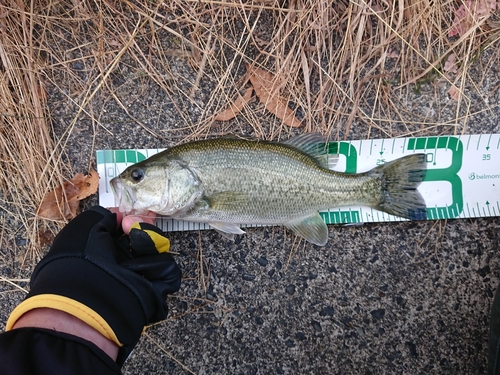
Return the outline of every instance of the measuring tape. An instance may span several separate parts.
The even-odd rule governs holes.
[[[413,153],[425,153],[428,168],[424,182],[418,188],[426,202],[428,220],[500,216],[500,134],[484,134],[480,135],[445,136],[365,140],[334,142],[328,143],[328,153],[339,154],[339,161],[333,169],[340,172],[351,173],[359,173],[367,171],[377,166]],[[138,149],[134,150],[97,150],[97,169],[100,177],[99,186],[99,197],[100,205],[106,207],[117,206],[109,182],[114,177],[121,173],[125,168],[159,152],[164,149]],[[363,206],[348,206],[350,207],[333,208],[319,213],[327,224],[352,224],[370,222],[405,221],[407,220]],[[163,218],[159,218],[156,224],[164,231],[211,229],[208,224],[193,223]]]

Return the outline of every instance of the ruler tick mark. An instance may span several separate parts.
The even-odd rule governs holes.
[[[466,150],[470,149],[469,148],[470,141],[471,139],[471,135],[469,135],[467,142]]]

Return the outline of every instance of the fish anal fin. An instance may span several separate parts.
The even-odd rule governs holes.
[[[301,237],[314,244],[319,246],[323,246],[327,243],[328,239],[328,230],[327,226],[319,214],[317,212],[308,216],[285,223],[285,226]]]
[[[227,239],[234,240],[234,235],[237,234],[237,235],[246,233],[238,226],[238,225],[230,223],[212,222],[208,223],[211,227]]]

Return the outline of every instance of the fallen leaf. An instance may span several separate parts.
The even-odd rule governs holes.
[[[457,101],[459,100],[460,96],[460,91],[456,86],[452,85],[448,91],[448,95],[449,94],[451,99]]]
[[[225,110],[218,114],[215,118],[216,121],[227,121],[232,119],[238,115],[241,111],[243,109],[244,105],[248,103],[251,98],[253,92],[253,88],[251,87],[246,90],[243,96],[239,95],[233,103]]]
[[[388,58],[398,58],[399,56],[399,52],[395,51],[392,48],[388,50],[386,56]]]
[[[452,73],[457,73],[457,66],[455,62],[456,58],[456,55],[453,53],[449,55],[444,65],[444,71]]]
[[[463,4],[453,13],[455,13],[453,22],[448,34],[449,37],[452,37],[456,35],[461,36],[467,32],[468,28],[468,22],[467,18],[468,12]],[[470,0],[468,5],[470,8]]]
[[[99,181],[99,176],[97,172],[93,168],[86,176],[79,174],[81,177],[76,181],[71,180],[74,184],[78,186],[80,190],[80,192],[77,197],[78,200],[82,200],[97,192]]]
[[[246,65],[250,81],[259,100],[264,104],[265,108],[283,121],[283,123],[291,127],[298,127],[302,126],[301,121],[296,118],[294,111],[288,107],[285,100],[281,97],[279,95],[274,84],[274,76],[269,72],[263,69],[252,66],[249,64]]]
[[[71,180],[64,183],[46,194],[36,212],[40,217],[53,220],[70,219],[76,216],[79,203],[79,201],[95,193],[98,187],[99,175],[95,170],[91,170],[86,177],[85,175],[78,173]]]
[[[479,18],[486,17],[490,17],[493,12],[498,8],[500,8],[500,1],[496,0],[466,0],[461,6],[454,11],[454,19],[451,27],[448,33],[449,38],[456,35],[462,36],[479,21]]]
[[[119,41],[115,39],[108,39],[107,42],[110,46],[118,47],[122,47],[123,44]]]
[[[54,239],[54,234],[49,230],[45,228],[43,228],[38,231],[38,238],[40,245],[44,246],[48,245],[52,243]]]

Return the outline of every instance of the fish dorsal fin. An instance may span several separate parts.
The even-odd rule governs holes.
[[[285,226],[290,229],[295,233],[300,236],[304,238],[308,241],[314,244],[319,246],[323,246],[327,243],[328,239],[328,230],[327,226],[319,214],[317,212],[308,216],[285,223]]]
[[[301,135],[300,135],[283,142],[285,144],[298,149],[314,158],[321,167],[332,169],[337,163],[338,159],[338,155],[328,154],[328,144],[320,133],[306,133]]]

